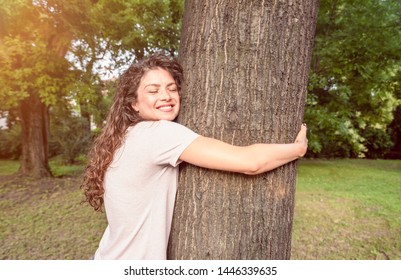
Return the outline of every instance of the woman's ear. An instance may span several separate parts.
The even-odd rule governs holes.
[[[139,107],[137,106],[137,102],[133,102],[131,105],[132,108],[137,112],[139,112]]]

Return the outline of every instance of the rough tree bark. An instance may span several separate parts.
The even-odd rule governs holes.
[[[183,25],[179,56],[184,68],[186,79],[182,94],[182,106],[179,121],[202,135],[213,137],[237,145],[246,145],[258,142],[271,143],[292,143],[302,123],[307,82],[319,0],[286,0],[246,1],[228,0],[204,1],[186,0],[185,5]],[[183,164],[181,170],[175,212],[168,253],[169,259],[289,259],[291,251],[291,234],[293,218],[296,171],[296,163],[294,162],[267,173],[253,177],[239,174],[207,170]]]
[[[19,115],[21,120],[22,146],[21,164],[20,166],[19,173],[23,175],[27,175],[35,177],[47,177],[51,176],[50,169],[48,163],[48,150],[49,128],[49,111],[48,106],[44,105],[36,93],[31,93],[28,98],[22,101],[19,106]]]

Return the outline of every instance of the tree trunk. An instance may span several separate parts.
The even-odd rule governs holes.
[[[80,107],[81,117],[83,121],[83,125],[82,128],[86,133],[87,135],[91,135],[91,113],[89,110],[88,101],[80,101],[79,106],[80,104]]]
[[[183,27],[180,49],[180,57],[186,77],[182,93],[182,105],[179,121],[202,135],[213,137],[237,145],[248,145],[254,143],[289,143],[293,142],[302,122],[304,109],[305,97],[318,5],[318,0],[308,1],[283,0],[269,1],[241,1],[233,0],[203,1],[186,0],[185,5]],[[169,259],[289,259],[291,251],[291,234],[293,218],[296,171],[296,163],[292,162],[271,172],[254,176],[207,170],[184,164],[180,172],[179,187],[168,253]]]
[[[28,97],[21,102],[19,108],[19,113],[21,120],[22,153],[21,160],[21,165],[19,171],[22,175],[37,177],[47,177],[52,175],[48,164],[48,150],[49,112],[48,107],[41,102],[37,94],[31,93]]]
[[[394,146],[392,148],[386,156],[387,158],[396,159],[401,159],[401,106],[399,106],[395,108],[393,115],[393,120],[389,126],[388,127],[391,132],[391,137],[394,142]]]

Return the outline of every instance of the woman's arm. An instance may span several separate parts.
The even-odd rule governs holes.
[[[194,165],[206,168],[213,169],[236,172],[252,175],[262,173],[276,168],[287,163],[304,156],[307,149],[306,126],[302,125],[301,129],[298,134],[294,143],[288,144],[256,144],[243,147],[231,145],[215,139],[201,136],[188,146],[181,155],[179,159]]]

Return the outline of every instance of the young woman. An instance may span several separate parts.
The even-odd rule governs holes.
[[[177,185],[178,165],[183,161],[205,168],[237,172],[253,175],[265,172],[304,156],[307,149],[306,126],[303,124],[293,144],[256,144],[243,147],[230,145],[215,139],[204,137],[173,121],[178,115],[180,108],[180,98],[179,94],[183,77],[182,68],[179,63],[159,53],[131,66],[121,77],[119,86],[104,129],[95,141],[89,156],[89,162],[85,172],[82,187],[85,191],[86,201],[99,212],[104,205],[108,222],[107,226],[94,257],[96,259],[166,259],[166,253],[173,213]]]

